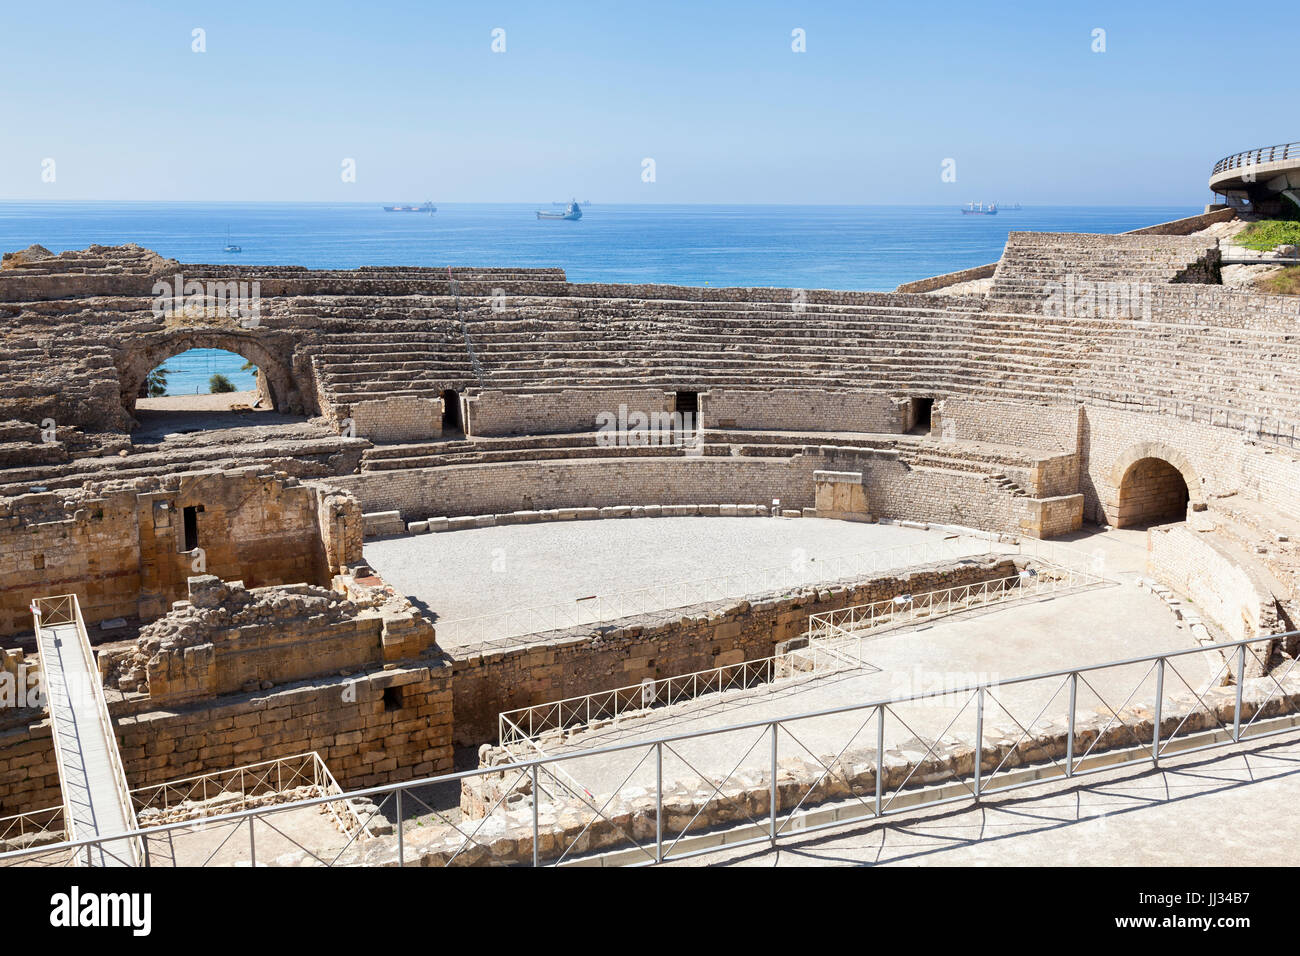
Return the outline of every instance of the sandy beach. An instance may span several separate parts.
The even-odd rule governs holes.
[[[257,392],[253,390],[217,394],[179,395],[137,399],[136,410],[145,411],[216,411],[225,410],[241,405],[252,407],[257,399]]]

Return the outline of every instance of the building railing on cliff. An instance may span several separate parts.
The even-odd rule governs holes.
[[[348,792],[341,798],[363,800],[397,823],[394,835],[336,851],[294,843],[301,853],[271,862],[293,865],[447,865],[483,862],[531,865],[645,865],[747,846],[774,846],[821,831],[930,807],[978,803],[985,797],[1133,766],[1159,767],[1164,760],[1295,733],[1300,729],[1300,682],[1292,678],[1298,659],[1277,658],[1277,647],[1300,637],[1293,631],[1011,678],[964,683],[778,718],[768,718]],[[341,797],[325,797],[206,818],[203,834],[243,854],[239,862],[257,865],[259,840],[283,838],[285,815],[322,806]],[[174,823],[120,835],[0,853],[0,865],[60,865],[90,849],[126,837],[167,842],[188,823]],[[425,802],[436,785],[462,787],[462,810],[454,814]],[[589,780],[576,796],[571,787],[549,792],[540,781],[562,777]],[[480,812],[464,813],[466,791],[488,794]],[[147,865],[170,866],[168,854],[149,853]],[[614,769],[613,784],[592,779],[600,769]],[[706,749],[723,769],[717,772],[700,757]],[[1011,730],[990,725],[999,713],[1010,721]],[[859,738],[870,745],[866,751],[849,751]],[[922,709],[930,713],[929,728],[919,726]]]
[[[1225,157],[1217,162],[1212,171],[1212,176],[1231,170],[1267,163],[1295,159],[1300,160],[1300,142],[1291,143],[1259,148],[1245,151]]]

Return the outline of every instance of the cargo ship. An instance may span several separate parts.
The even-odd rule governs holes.
[[[997,203],[991,203],[986,206],[983,202],[977,203],[972,202],[965,208],[961,209],[962,215],[997,215]]]
[[[427,201],[421,205],[392,205],[383,207],[386,212],[401,212],[432,213],[436,212],[436,207],[431,202]]]
[[[582,218],[582,212],[580,206],[575,199],[567,204],[564,213],[539,210],[536,213],[537,219],[578,221]]]

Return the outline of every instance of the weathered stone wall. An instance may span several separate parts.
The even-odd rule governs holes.
[[[1192,502],[1202,501],[1211,496],[1236,490],[1246,448],[1239,433],[1226,429],[1165,416],[1158,417],[1089,405],[1084,410],[1081,450],[1081,490],[1085,499],[1085,515],[1087,520],[1113,524],[1118,516],[1120,487],[1127,468],[1146,457],[1161,458],[1177,467],[1187,484]]]
[[[699,396],[702,425],[707,428],[735,428],[845,432],[900,433],[906,429],[907,399],[880,392],[859,391],[855,392],[814,389],[731,389],[714,387]]]
[[[444,665],[420,665],[283,686],[264,692],[223,697],[181,708],[132,710],[130,704],[112,705],[128,785],[133,788],[260,761],[318,751],[342,787],[356,788],[453,771],[451,668]],[[57,806],[62,802],[48,721],[0,733],[0,816]]]
[[[402,599],[352,601],[333,591],[308,585],[284,586],[250,590],[207,574],[189,579],[189,602],[177,602],[169,613],[142,629],[132,649],[100,657],[100,668],[110,684],[126,694],[143,694],[155,705],[213,697],[301,679],[380,666],[391,659],[414,659],[434,647],[434,628]]]
[[[355,435],[378,442],[393,442],[416,441],[441,438],[442,432],[443,400],[409,396],[395,396],[375,400],[356,402],[351,407],[350,416],[354,421]]]
[[[630,504],[716,504],[723,489],[737,503],[767,503],[779,497],[785,507],[798,508],[813,506],[812,460],[797,455],[794,459],[726,458],[630,458],[507,463],[371,473],[323,480],[325,484],[353,492],[367,512],[399,511],[408,522],[434,516],[459,516],[567,507],[597,507]]]
[[[554,391],[510,393],[493,389],[466,396],[467,434],[480,437],[575,432],[595,432],[605,420],[600,416],[612,416],[615,421],[619,420],[621,406],[626,407],[628,415],[639,412],[644,415],[672,411],[671,394],[659,389],[580,389]]]
[[[1165,525],[1148,531],[1148,572],[1160,581],[1191,600],[1234,641],[1278,632],[1280,628],[1276,601],[1267,584],[1256,571],[1235,560],[1212,535],[1195,531],[1183,525]]]
[[[1074,405],[1032,405],[1008,402],[993,402],[954,398],[948,398],[936,404],[933,426],[934,434],[946,440],[967,440],[1070,453],[1078,451],[1080,408]]]
[[[895,290],[896,293],[923,293],[969,281],[988,278],[992,277],[998,264],[994,262],[980,266],[939,275],[899,285]]]
[[[822,470],[862,472],[864,492],[873,516],[956,524],[986,530],[1021,532],[1041,538],[1077,529],[1081,523],[1083,499],[1078,494],[1041,499],[1017,495],[1014,490],[998,485],[987,472],[959,471],[934,467],[909,466],[894,453],[871,452],[822,446]]]
[[[360,511],[355,500],[330,489],[330,553],[321,534],[322,490],[252,468],[234,472],[198,472],[154,480],[104,484],[76,492],[49,492],[0,500],[0,634],[17,634],[31,629],[29,605],[32,598],[72,592],[78,594],[87,624],[117,617],[155,618],[187,593],[187,578],[199,572],[242,581],[249,586],[302,582],[325,584],[344,562],[360,560]],[[202,507],[195,515],[198,550],[185,550],[185,508]]]
[[[398,512],[407,520],[579,507],[607,507],[635,504],[717,504],[722,494],[739,504],[769,505],[772,499],[781,499],[783,509],[801,509],[815,506],[813,472],[818,470],[862,472],[865,493],[875,516],[960,524],[981,529],[1040,534],[1043,502],[994,483],[989,472],[907,466],[896,453],[826,446],[806,446],[803,453],[790,458],[738,457],[677,457],[509,463],[370,473],[321,481],[354,492],[367,513]],[[1078,504],[1056,506],[1082,514],[1082,498],[1071,496]]]
[[[798,590],[791,595],[764,595],[722,606],[706,605],[620,621],[618,630],[601,634],[585,628],[554,632],[526,645],[505,650],[485,646],[457,649],[454,662],[455,734],[457,745],[474,745],[496,741],[498,714],[504,711],[638,683],[645,679],[689,673],[773,655],[775,644],[805,633],[809,615],[885,599],[904,593],[932,590],[1015,576],[1018,568],[1010,556],[944,562],[874,579]]]

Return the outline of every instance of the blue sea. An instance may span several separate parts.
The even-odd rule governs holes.
[[[631,205],[588,205],[579,222],[536,220],[535,210],[557,208],[551,204],[439,204],[436,214],[386,213],[380,204],[65,202],[57,203],[0,203],[0,251],[13,251],[37,242],[54,252],[133,241],[182,262],[302,265],[307,267],[348,269],[364,265],[562,267],[570,280],[720,286],[763,286],[849,290],[890,290],[904,282],[996,261],[1010,231],[1120,232],[1199,213],[1200,206],[1106,207],[1028,206],[1018,210],[1002,207],[997,216],[963,216],[957,206]],[[244,360],[197,352],[169,361],[169,394],[205,391],[211,373],[226,374],[240,389],[250,387],[251,373],[238,371]],[[243,253],[225,254],[227,236]]]

